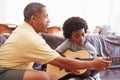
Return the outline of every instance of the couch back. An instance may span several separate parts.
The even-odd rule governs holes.
[[[99,56],[104,56],[102,57],[109,56],[111,57],[120,56],[120,36],[116,36],[104,35],[86,35],[85,37],[87,41],[88,41],[95,47],[97,51]],[[54,35],[48,34],[42,34],[43,37],[46,41],[49,46],[53,49],[54,49],[64,41],[66,39],[63,37],[59,37]]]
[[[95,47],[98,53],[98,56],[102,56],[103,57],[107,56],[112,57],[120,57],[120,36],[116,36],[104,35],[87,35],[85,36],[86,40],[87,40]],[[45,40],[48,45],[53,49],[54,49],[64,41],[65,39],[64,37],[60,37],[55,35],[43,33],[42,36]],[[10,35],[0,34],[0,44],[1,46],[4,42],[9,36]],[[119,67],[120,69],[120,63],[114,63],[112,67]]]
[[[120,56],[120,36],[116,36],[104,35],[86,35],[85,37],[87,41],[89,41],[96,49],[98,53],[98,56],[103,56],[103,57],[107,56],[114,57]],[[66,39],[64,37],[60,37],[55,35],[43,33],[42,35],[48,45],[53,49],[54,49],[64,41]],[[4,42],[9,36],[10,35],[4,34],[0,34],[0,44],[1,46]]]
[[[4,43],[7,38],[8,40],[9,35],[7,34],[0,34],[0,46]]]

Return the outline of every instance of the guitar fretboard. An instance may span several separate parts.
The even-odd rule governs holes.
[[[113,63],[120,62],[120,57],[110,57],[109,59],[109,56],[107,60],[111,60]],[[84,60],[88,61],[89,60],[93,60],[95,58],[74,58],[80,60]],[[105,59],[106,59],[106,58],[105,57]]]
[[[74,59],[83,60],[89,61],[95,59],[93,58],[81,58],[80,59],[79,57]]]
[[[111,57],[110,59],[113,63],[118,62],[120,62],[120,57]]]

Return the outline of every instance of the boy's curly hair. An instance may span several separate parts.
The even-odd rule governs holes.
[[[73,17],[69,18],[64,22],[63,27],[63,33],[64,37],[70,39],[71,37],[72,32],[76,31],[80,29],[84,29],[85,33],[87,32],[88,27],[87,23],[83,18],[77,17]]]

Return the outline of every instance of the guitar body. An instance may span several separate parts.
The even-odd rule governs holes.
[[[85,50],[81,50],[79,51],[73,52],[69,50],[66,50],[63,55],[67,58],[73,59],[80,58],[78,59],[90,58],[90,57],[89,53]],[[53,65],[47,64],[47,67],[46,72],[53,74],[54,74],[59,78],[61,78],[70,73],[68,70],[62,69],[58,67]],[[87,70],[88,69],[84,69],[82,70],[78,70],[80,73],[81,74],[85,73]],[[72,65],[71,64],[71,66],[72,66]]]

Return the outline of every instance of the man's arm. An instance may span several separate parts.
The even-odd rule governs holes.
[[[101,70],[106,68],[110,65],[111,61],[105,60],[105,58],[103,59],[102,57],[98,57],[91,61],[86,61],[74,59],[70,59],[63,57],[60,56],[56,58],[52,61],[48,63],[62,68],[63,68],[71,70],[78,70],[83,69],[94,68],[98,70]]]

